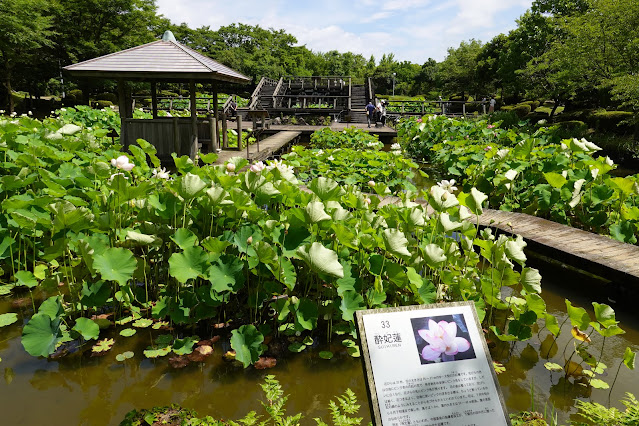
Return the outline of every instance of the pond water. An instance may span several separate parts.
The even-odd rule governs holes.
[[[92,358],[78,354],[54,360],[30,357],[24,350],[20,342],[23,321],[14,324],[0,329],[0,367],[4,372],[4,379],[0,379],[0,395],[1,425],[116,425],[132,409],[177,403],[196,410],[201,415],[211,415],[217,418],[238,419],[251,410],[260,411],[259,399],[263,396],[259,386],[266,374],[274,374],[290,397],[287,409],[289,414],[303,412],[305,419],[302,424],[315,424],[311,419],[318,416],[328,420],[327,406],[329,401],[349,387],[356,393],[362,405],[360,413],[366,421],[370,419],[361,362],[348,356],[338,342],[329,348],[337,353],[331,361],[319,358],[320,347],[279,360],[275,368],[268,370],[245,369],[223,361],[221,356],[228,348],[228,343],[216,342],[213,355],[200,364],[192,364],[181,370],[170,368],[167,359],[149,360],[141,356],[149,338],[147,330],[140,330],[136,336],[126,339],[120,338],[107,356]],[[566,423],[573,412],[574,398],[590,399],[607,405],[609,390],[589,390],[584,386],[567,383],[560,374],[547,371],[543,365],[547,360],[538,353],[550,354],[555,362],[560,359],[565,347],[572,348],[569,326],[565,325],[557,346],[552,347],[543,330],[540,339],[535,335],[530,341],[512,345],[497,345],[492,350],[494,359],[504,364],[507,371],[498,376],[510,412],[531,409],[531,388],[536,411],[556,409],[561,422]],[[542,293],[550,311],[565,318],[565,298],[570,299],[574,305],[588,307],[592,301],[607,303],[606,283],[575,272],[560,265],[553,265],[532,257],[529,264],[540,269],[544,277]],[[602,360],[609,368],[604,380],[611,384],[626,346],[639,351],[639,322],[632,310],[617,309],[617,317],[627,334],[606,339]],[[639,371],[630,371],[623,367],[612,392],[611,402],[621,408],[619,401],[627,391],[636,393]],[[115,355],[128,350],[134,351],[137,356],[122,363],[116,362]],[[0,313],[19,310],[6,298],[0,302]],[[21,309],[21,317],[30,315],[29,307]],[[593,339],[596,347],[601,348],[601,340]]]

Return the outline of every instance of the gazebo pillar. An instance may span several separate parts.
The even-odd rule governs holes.
[[[220,148],[219,133],[219,124],[218,101],[218,97],[217,84],[212,82],[213,103],[213,107],[214,111],[213,115],[215,124],[211,127],[214,133],[211,137],[211,148],[213,152],[217,152],[217,149]]]
[[[196,93],[195,81],[193,79],[189,80],[190,92],[191,121],[192,127],[192,133],[190,150],[189,151],[189,155],[192,160],[194,160],[197,153],[199,140],[198,135],[197,116]]]
[[[154,119],[158,119],[158,112],[157,91],[157,83],[154,81],[152,81],[151,84],[152,107],[152,114]]]
[[[126,131],[127,103],[125,85],[124,79],[118,79],[118,98],[119,112],[121,121],[120,140],[120,144],[124,146],[126,145]]]

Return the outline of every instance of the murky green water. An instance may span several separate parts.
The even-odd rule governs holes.
[[[128,339],[119,338],[112,350],[105,357],[93,358],[79,355],[53,360],[33,358],[24,351],[20,342],[23,321],[0,329],[0,368],[4,373],[4,379],[0,379],[0,425],[117,425],[130,409],[177,403],[196,410],[202,415],[236,419],[253,409],[260,411],[258,400],[263,396],[259,385],[266,374],[274,374],[290,396],[288,413],[303,412],[305,419],[302,424],[314,424],[312,417],[328,418],[327,405],[331,398],[349,388],[357,394],[362,404],[361,414],[366,421],[370,419],[361,362],[340,351],[341,345],[332,346],[337,355],[329,361],[318,358],[319,348],[282,360],[271,370],[242,369],[223,361],[220,356],[228,347],[221,343],[215,344],[215,352],[204,363],[177,370],[170,367],[167,359],[147,360],[141,354],[149,339],[143,331]],[[494,358],[506,366],[507,371],[498,377],[510,412],[531,409],[531,387],[534,391],[535,409],[539,411],[557,409],[561,421],[566,423],[570,416],[575,398],[591,399],[607,405],[608,390],[590,390],[583,386],[568,384],[556,373],[551,373],[543,367],[548,350],[556,362],[568,344],[568,354],[572,348],[569,327],[565,326],[564,334],[552,349],[542,330],[542,345],[536,336],[529,342],[511,345],[499,345],[492,349]],[[551,312],[558,314],[565,310],[564,298],[569,298],[575,305],[588,307],[592,301],[607,303],[606,289],[603,283],[562,268],[536,262],[532,258],[529,263],[539,268],[544,276],[543,295]],[[626,345],[639,351],[639,326],[636,314],[619,310],[616,314],[627,334],[606,339],[602,361],[609,367],[605,380],[611,384]],[[628,391],[637,393],[639,371],[630,372],[624,366],[612,392],[611,401],[620,408],[619,400]],[[119,364],[115,359],[116,354],[127,350],[133,351],[140,356]],[[6,299],[0,302],[0,313],[19,310]],[[594,339],[595,347],[600,348],[602,341]],[[29,308],[21,308],[26,315]]]

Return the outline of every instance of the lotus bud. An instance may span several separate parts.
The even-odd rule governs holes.
[[[371,199],[367,197],[368,198],[364,198],[364,202],[367,206],[371,204]]]
[[[234,163],[227,163],[226,168],[227,172],[234,172],[236,168]]]
[[[250,245],[251,245],[253,241],[253,237],[251,236],[250,235],[247,239],[247,244]]]
[[[375,186],[375,182],[372,180],[371,179],[368,183],[369,188],[370,187],[374,187]]]

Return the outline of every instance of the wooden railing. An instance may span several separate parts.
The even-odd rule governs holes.
[[[344,76],[310,76],[306,77],[296,76],[283,76],[284,83],[289,89],[294,85],[300,85],[302,89],[317,89],[318,87],[337,88],[343,89],[346,84],[345,78],[350,80],[350,77]]]
[[[266,85],[271,86],[275,86],[279,83],[275,80],[271,79],[267,77],[262,77],[259,83],[253,92],[251,96],[251,101],[249,105],[249,109],[256,109],[260,99],[260,95],[262,88]]]
[[[351,111],[352,109],[352,79],[353,78],[349,77],[349,81],[348,98],[348,111]]]
[[[282,76],[279,80],[277,85],[273,93],[273,107],[277,108],[277,95],[279,95],[279,91],[280,91],[283,85],[283,82],[284,80]]]
[[[191,110],[190,98],[186,97],[157,97],[158,107],[164,101],[168,100],[169,105],[168,110]],[[199,104],[205,104],[207,108],[199,108],[202,110],[211,111],[211,105],[213,102],[213,98],[203,97],[197,97],[196,100],[196,106]],[[149,97],[144,95],[136,95],[132,97],[132,107],[135,108],[136,106],[137,100],[144,99],[149,99]],[[174,104],[181,104],[186,106],[178,106]],[[144,106],[141,108],[152,108],[150,107]],[[166,109],[164,108],[158,108],[161,109]]]
[[[387,114],[414,115],[423,115],[429,113],[434,113],[452,115],[458,114],[467,115],[467,105],[480,105],[479,114],[486,114],[488,101],[474,101],[430,100],[387,100]],[[453,113],[454,107],[461,105],[461,113]]]
[[[367,91],[367,100],[371,101],[369,102],[374,102],[374,99],[375,95],[373,91],[372,79],[370,77],[368,78],[367,79],[367,87],[366,85]]]
[[[277,95],[272,97],[276,100],[275,103],[280,108],[325,109],[334,109],[332,110],[342,109],[346,106],[345,104],[350,101],[350,97],[345,95]],[[320,106],[325,104],[332,106],[325,108]],[[321,105],[318,107],[311,107],[311,105]],[[340,104],[340,100],[346,101]]]

